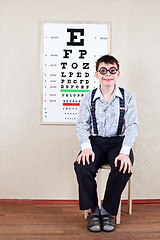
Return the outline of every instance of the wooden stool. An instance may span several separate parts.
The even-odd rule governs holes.
[[[99,172],[97,176],[97,186],[99,198],[99,204],[98,202],[100,209],[101,207],[101,197],[102,193],[101,188],[101,175],[100,171],[103,169],[111,170],[109,169],[111,169],[109,165],[110,164],[106,164],[100,167]],[[128,214],[131,214],[132,212],[132,204],[131,189],[131,178],[130,176],[128,183]],[[121,216],[121,199],[120,202],[117,215],[116,218],[116,224],[120,224]],[[85,210],[85,218],[87,218],[88,214],[88,210]]]

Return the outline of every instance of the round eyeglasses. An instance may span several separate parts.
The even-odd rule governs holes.
[[[115,67],[112,67],[108,70],[106,67],[102,67],[98,70],[96,71],[99,72],[103,75],[105,75],[108,71],[111,73],[109,74],[114,74],[119,70]]]

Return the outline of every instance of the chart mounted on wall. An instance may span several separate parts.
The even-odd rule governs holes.
[[[110,53],[110,24],[93,24],[89,23],[85,24],[67,23],[44,23],[43,26],[42,59],[42,73],[43,77],[42,102],[42,124],[75,124],[78,111],[81,100],[86,93],[98,86],[98,81],[95,77],[95,64],[97,59],[103,55]]]

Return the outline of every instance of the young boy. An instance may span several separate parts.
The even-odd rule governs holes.
[[[76,174],[79,186],[79,199],[80,209],[83,210],[91,209],[91,213],[87,219],[87,228],[93,232],[98,232],[102,230],[107,231],[113,231],[115,228],[115,217],[117,213],[121,196],[122,193],[130,176],[133,162],[133,155],[132,148],[138,129],[138,122],[135,98],[131,92],[118,87],[117,82],[120,74],[118,61],[113,56],[105,55],[97,60],[96,65],[96,71],[95,75],[99,82],[99,88],[86,94],[82,100],[79,110],[77,121],[77,134],[82,150],[77,158],[77,160],[74,164]],[[111,167],[111,171],[108,178],[102,208],[99,210],[95,178],[99,168],[106,163],[108,162]]]

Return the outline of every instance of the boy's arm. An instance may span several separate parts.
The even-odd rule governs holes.
[[[84,166],[85,164],[85,159],[89,165],[89,157],[91,156],[92,161],[94,161],[95,156],[93,150],[92,152],[92,147],[89,138],[89,134],[91,117],[90,108],[91,108],[90,104],[91,100],[91,97],[90,92],[83,97],[83,98],[80,105],[78,114],[77,119],[76,127],[76,131],[81,147],[82,151],[80,155],[78,156],[77,161],[80,164],[81,159],[83,163]]]
[[[125,136],[120,153],[123,153],[129,156],[130,151],[133,145],[138,132],[138,116],[137,111],[135,98],[134,97],[132,93],[127,103],[126,104],[126,110],[124,118],[125,122],[125,127],[124,134]]]
[[[90,94],[88,93],[87,95],[86,93],[82,100],[80,105],[77,117],[76,127],[76,131],[82,150],[83,150],[87,148],[91,148],[90,140],[89,139],[90,121],[91,114],[90,111]]]
[[[132,164],[129,157],[130,151],[132,147],[135,140],[136,135],[137,137],[138,127],[138,117],[135,99],[132,93],[131,96],[126,104],[125,121],[125,129],[124,134],[125,136],[120,153],[115,159],[115,167],[117,167],[117,162],[120,161],[121,163],[119,171],[122,171],[123,168],[123,173],[125,173],[128,167],[128,173],[130,173],[132,168]]]

